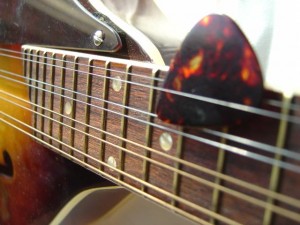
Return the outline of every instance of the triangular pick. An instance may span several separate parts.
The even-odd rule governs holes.
[[[185,39],[180,49],[177,53],[170,67],[169,73],[164,84],[164,89],[174,90],[172,92],[161,91],[157,106],[157,113],[159,118],[166,122],[179,125],[190,126],[198,126],[222,124],[226,124],[239,121],[245,116],[245,112],[226,106],[222,106],[208,101],[223,100],[220,102],[225,102],[236,103],[249,106],[257,106],[261,98],[263,89],[262,76],[258,61],[254,52],[250,44],[245,36],[233,20],[227,16],[223,15],[210,15],[205,17],[193,28]],[[207,102],[194,98],[196,96],[204,96],[208,100]],[[192,97],[183,96],[181,93],[186,93]]]

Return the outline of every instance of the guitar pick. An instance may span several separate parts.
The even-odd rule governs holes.
[[[249,106],[257,106],[260,102],[263,90],[263,84],[261,70],[257,59],[255,53],[246,37],[234,21],[229,16],[212,14],[205,17],[197,23],[184,40],[180,49],[173,60],[163,86],[165,90],[160,92],[156,110],[158,117],[164,121],[173,124],[188,126],[223,125],[240,122],[248,113],[228,106],[227,103],[236,103]],[[216,104],[216,102],[220,102],[225,105]]]

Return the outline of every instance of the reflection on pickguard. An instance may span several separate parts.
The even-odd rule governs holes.
[[[11,158],[7,151],[3,151],[3,154],[4,164],[0,164],[0,175],[3,175],[11,177],[13,176],[13,167]]]

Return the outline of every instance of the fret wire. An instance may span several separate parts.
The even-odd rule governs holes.
[[[218,151],[217,166],[216,171],[219,173],[223,173],[225,162],[226,152],[221,148],[220,147]],[[221,193],[217,188],[213,189],[212,198],[212,211],[217,212],[219,211],[220,200],[221,196]],[[215,177],[215,184],[219,185],[223,185],[223,183],[220,177]],[[227,125],[222,128],[222,132],[227,133],[229,129]],[[223,137],[221,137],[220,142],[225,144],[226,143],[226,139]],[[214,218],[210,218],[210,222],[213,224],[216,224],[216,222]]]
[[[147,117],[147,121],[145,133],[145,146],[150,147],[152,146],[152,143],[151,138],[153,134],[153,127],[149,125],[151,124],[149,123],[154,123],[154,118],[148,114]],[[154,113],[155,107],[156,97],[156,93],[154,89],[150,89],[149,92],[148,111],[150,113]],[[145,181],[148,181],[149,177],[149,165],[148,161],[144,160],[143,163],[142,175],[142,179]],[[154,69],[151,73],[151,76],[155,78],[159,76],[159,70]],[[158,84],[157,80],[156,79],[152,79],[151,82],[151,86],[157,86]],[[151,152],[146,149],[145,150],[145,157],[150,158],[151,156]],[[143,186],[141,188],[142,191],[146,192],[146,188],[147,187]]]
[[[46,91],[45,93],[46,87],[46,77],[47,67],[46,62],[47,64],[47,58],[46,60],[45,55],[48,54],[44,52],[43,55],[43,56],[42,75],[43,76],[42,79],[44,83],[43,85],[42,83],[42,95],[41,100],[42,98],[42,103],[41,114],[43,115],[45,114],[45,110],[43,109],[45,107],[45,102],[46,98],[45,100]],[[44,127],[45,119],[42,115],[41,120],[41,129],[40,129],[43,133],[45,130],[45,125]],[[40,137],[43,139],[44,139],[44,136]]]
[[[85,111],[84,115],[85,121],[86,126],[85,126],[84,130],[86,134],[85,136],[84,134],[84,140],[83,149],[86,154],[90,151],[88,151],[89,145],[89,134],[90,130],[88,125],[90,125],[90,114],[91,108],[90,103],[91,105],[91,99],[90,97],[86,97],[86,100]],[[88,77],[87,75],[86,84],[87,84],[86,89],[86,95],[89,96],[91,95],[93,77],[89,75]],[[88,63],[89,67],[88,65],[89,74],[93,72],[93,64],[94,60],[89,60]],[[84,157],[84,162],[87,162],[87,157]]]
[[[64,108],[65,102],[63,96],[65,95],[65,91],[64,89],[60,89],[59,106],[59,115],[60,113],[59,120],[62,124],[63,122],[63,116],[60,116],[64,114]],[[61,83],[60,82],[61,87],[65,88],[66,70],[64,69],[66,66],[66,62],[63,62],[63,67],[60,71]],[[60,124],[58,126],[58,134],[59,136],[58,138],[61,142],[63,139],[63,126],[64,125]],[[66,55],[62,55],[62,59],[66,59]],[[59,144],[59,148],[62,148],[61,144],[60,146]]]
[[[35,71],[32,76],[32,79],[34,75],[36,81],[31,85],[38,86],[38,82],[36,82],[40,79],[38,79],[39,73],[37,65],[35,68]],[[38,89],[34,89],[34,95],[33,102],[36,104],[38,104]],[[37,128],[37,116],[35,113],[33,116],[33,127],[36,128]],[[39,60],[36,54],[37,59],[36,60],[37,64],[39,61]],[[33,72],[33,65],[32,63],[31,72]],[[37,107],[34,107],[34,111],[36,111]],[[36,135],[36,133],[33,134]]]
[[[70,155],[62,150],[50,144],[49,143],[34,136],[30,133],[11,123],[7,121],[2,118],[0,118],[0,122],[1,121],[14,128],[22,132],[26,135],[32,138],[53,149],[63,156],[89,169],[97,174],[99,174],[116,183],[126,188],[130,189],[138,194],[145,197],[150,200],[151,200],[163,206],[181,214],[182,215],[194,221],[202,224],[209,225],[210,223],[185,211],[175,207],[175,208],[166,202],[156,197],[149,194],[145,193],[133,186],[125,182],[119,180],[113,176],[106,173],[93,166],[88,164],[84,164],[81,160],[75,157]],[[87,156],[88,158],[93,160],[97,162],[102,165],[115,170],[115,168],[102,161],[100,161],[95,158],[88,155]],[[30,126],[26,124],[30,129],[34,129],[33,127],[29,127]],[[154,187],[150,184],[146,185],[150,187]],[[56,140],[56,139],[48,135],[49,137],[50,138]],[[78,153],[81,154],[85,154],[79,151]],[[161,189],[160,188],[161,192],[165,192],[165,191]],[[155,189],[160,189],[158,188],[154,186]],[[40,133],[42,131],[36,130]],[[67,147],[72,148],[71,146],[67,146]],[[74,149],[75,152],[78,149]],[[130,175],[128,174],[124,174],[128,176]],[[63,143],[61,143],[65,145],[67,144]],[[204,210],[206,210],[205,207]],[[122,172],[124,171],[119,171]]]
[[[280,120],[281,117],[279,113],[270,111],[268,110],[255,107],[232,102],[224,101],[225,100],[216,99],[209,97],[192,94],[186,92],[182,92],[174,90],[158,87],[152,87],[148,85],[142,84],[141,83],[129,82],[130,84],[148,88],[154,88],[158,91],[164,92],[178,96],[180,96],[191,99],[205,102],[230,108],[250,113],[275,119]],[[300,124],[300,118],[296,116],[290,116],[283,118],[283,119],[293,123]],[[102,77],[103,79],[103,76],[98,74],[91,74],[95,76]],[[85,74],[87,74],[87,72],[85,71],[78,71]],[[74,69],[68,68],[65,69],[72,70]],[[109,78],[113,80],[116,78]],[[121,82],[126,82],[123,80],[121,80]]]
[[[53,128],[53,121],[51,119],[53,119],[54,100],[54,91],[55,73],[55,66],[56,60],[55,62],[56,55],[54,52],[52,55],[52,65],[50,71],[50,84],[51,82],[50,91],[50,95],[49,104],[50,112],[49,117],[50,117],[48,131],[50,135],[51,136],[52,136]],[[52,144],[52,139],[50,139],[50,144]]]
[[[124,116],[128,115],[128,109],[124,107],[122,109],[121,124],[120,137],[122,138],[121,141],[120,145],[122,148],[126,148],[126,144],[127,142],[123,140],[126,139],[127,135],[128,125],[128,119]],[[129,102],[129,96],[130,88],[130,84],[126,82],[124,85],[123,97],[122,104],[124,106],[128,106]],[[125,154],[124,151],[120,151],[119,154],[119,166],[120,170],[124,171]],[[132,66],[131,65],[127,65],[126,68],[125,79],[126,81],[130,81],[130,76],[128,76],[128,72],[129,74],[132,70]],[[121,174],[119,174],[119,180],[122,180],[123,178]]]
[[[36,80],[39,81],[40,79],[41,74],[40,73],[40,56],[41,52],[38,50],[36,53],[36,57],[35,70],[36,75],[35,76]],[[35,94],[36,94],[35,98],[36,104],[41,105],[41,98],[40,100],[39,95],[43,93],[44,91],[42,86],[44,85],[40,83],[36,83],[35,82],[36,86],[41,86],[41,88],[37,89],[35,89]],[[35,128],[39,129],[38,128],[38,125],[40,128],[41,124],[41,117],[36,116],[38,115],[33,115],[34,119],[32,120],[34,120],[36,124]],[[38,110],[38,108],[35,108],[35,110]],[[42,138],[42,136],[38,137],[41,138]],[[40,123],[37,122],[40,121]]]
[[[103,89],[102,98],[106,101],[103,101],[103,109],[101,115],[101,120],[100,118],[101,124],[101,129],[102,131],[106,131],[107,129],[107,116],[108,102],[107,102],[109,95],[109,81],[111,80],[107,79],[111,76],[109,69],[111,67],[111,63],[112,62],[108,61],[106,62],[105,63],[104,77],[103,82]],[[105,140],[103,141],[101,141],[100,146],[99,152],[99,156],[101,161],[105,161],[105,154],[104,156],[105,150],[105,146],[106,134],[105,132],[101,132],[100,137],[101,140]],[[101,164],[100,166],[100,170],[104,171],[104,169]]]
[[[79,57],[75,57],[74,60],[74,69],[72,77],[72,89],[73,91],[71,99],[71,106],[72,108],[70,118],[72,118],[71,123],[71,127],[74,128],[75,128],[75,121],[77,105],[77,95],[78,77],[78,64]],[[70,131],[70,144],[73,148],[75,144],[75,131],[76,130],[72,129]],[[75,153],[72,151],[69,153],[72,155]]]
[[[273,192],[267,191],[262,188],[257,187],[260,191],[254,190],[256,189],[252,189],[250,190],[256,191],[261,194],[266,194],[267,196],[271,196],[281,201],[299,208],[300,205],[296,199],[295,201],[292,197],[284,196],[275,192]],[[202,183],[209,186],[220,189],[221,190],[230,194],[234,195],[235,191],[232,191],[232,190],[213,183],[185,172],[183,171],[178,171],[181,175]],[[145,157],[129,150],[125,149],[121,149],[121,147],[109,142],[106,141],[104,142],[114,147],[119,148],[122,150],[141,158],[147,160],[152,163],[159,165],[164,168],[169,169],[175,172],[174,168],[151,159]],[[215,176],[219,175],[223,179],[234,183],[238,185],[241,185],[241,183],[246,183],[242,186],[248,189],[251,185],[252,184],[238,180],[236,182],[233,181],[235,180],[222,174],[216,174]],[[13,104],[22,108],[38,114],[41,115],[41,114],[19,104],[1,97],[0,95],[0,99],[2,99]],[[79,132],[83,133],[83,131],[78,130],[75,128],[73,128],[68,125],[65,125],[72,129],[76,129]],[[240,197],[239,192],[237,192],[236,196],[242,199],[244,198]],[[56,119],[51,118],[51,120],[55,121],[55,122],[59,123],[61,122],[54,120]],[[90,135],[92,137],[96,139],[97,139],[97,137]],[[186,163],[185,161],[181,161],[182,164]],[[205,172],[205,168],[201,168],[204,170],[201,172]],[[250,197],[249,202],[253,202]],[[248,198],[247,194],[245,197]],[[243,196],[242,192],[241,195]],[[257,204],[260,206],[262,205]],[[165,155],[168,156],[170,155]]]
[[[277,192],[278,190],[279,183],[281,171],[280,167],[277,165],[275,163],[272,167],[271,176],[270,174],[269,190],[274,191],[272,192]],[[288,125],[286,120],[281,120],[279,124],[279,128],[277,136],[276,145],[279,148],[283,148],[286,140],[286,136],[287,130]],[[292,102],[292,98],[290,97],[283,96],[282,107],[282,108],[281,112],[283,116],[289,114],[291,102]],[[265,209],[263,221],[263,225],[268,225],[272,223],[273,215],[272,211],[268,208]],[[275,153],[274,158],[278,161],[282,161],[282,156],[280,150]],[[273,198],[272,197],[268,197],[267,199],[267,203],[272,207],[275,203]]]
[[[174,162],[174,167],[176,170],[173,175],[173,182],[172,187],[173,193],[177,196],[179,195],[180,189],[179,185],[180,181],[180,174],[176,171],[180,171],[181,169],[181,164],[177,161]],[[177,135],[176,155],[175,157],[178,158],[182,159],[183,141],[183,136],[181,135]],[[171,205],[176,206],[177,204],[177,203],[173,198],[171,201]],[[184,128],[181,127],[179,128],[181,132],[184,132]]]
[[[280,162],[266,156],[261,155],[257,153],[252,152],[242,148],[220,143],[215,141],[198,136],[193,135],[188,133],[184,133],[177,130],[153,123],[150,125],[152,126],[162,130],[170,132],[177,135],[180,134],[189,139],[209,145],[217,148],[221,147],[225,150],[232,153],[259,161],[268,164],[272,165],[276,163],[280,165],[281,167],[295,172],[300,173],[300,167],[296,165],[288,163],[282,162]],[[144,124],[147,124],[147,122],[143,120],[133,117],[127,115],[123,115],[131,119]],[[106,109],[96,106],[93,105],[94,107],[102,109],[112,113],[115,113],[117,115],[123,116],[122,114],[108,109]],[[23,82],[17,81],[13,79],[8,78],[4,76],[0,75],[0,77],[11,80],[15,82],[21,83],[25,83]],[[63,96],[66,98],[73,100],[73,99],[67,96]],[[85,104],[85,103],[79,100],[75,99],[75,101],[77,101]],[[54,93],[55,95],[59,95],[58,93]],[[39,87],[35,87],[33,88],[37,88]]]
[[[29,83],[31,86],[31,80],[28,79],[31,73],[28,70],[28,64],[29,62],[25,60],[27,60],[27,56],[25,53],[24,60],[22,61],[23,67],[23,74],[25,78],[25,81]],[[29,97],[31,97],[31,88],[28,88]],[[25,50],[26,53],[29,50]]]
[[[159,192],[160,192],[168,197],[175,198],[176,200],[177,201],[187,205],[188,206],[196,209],[200,211],[205,213],[210,216],[213,216],[221,221],[229,223],[228,219],[218,214],[200,206],[190,202],[182,198],[157,187],[138,178],[125,172],[113,167],[106,164],[105,162],[97,160],[97,159],[88,155],[86,156],[88,157],[102,164],[103,164],[113,170],[115,170],[125,176],[127,176],[132,179],[138,182],[141,182],[151,188]],[[272,208],[272,211],[276,212],[276,213],[289,218],[296,221],[300,221],[300,214],[285,209],[274,205]],[[0,111],[0,113],[13,120],[31,129],[35,129],[36,131],[42,133],[39,130],[5,113]],[[268,207],[267,203],[263,201],[256,199],[251,201],[249,201],[261,207]],[[65,145],[80,154],[85,154],[77,149],[62,142],[63,145]],[[254,198],[246,195],[244,197],[249,200]],[[50,138],[55,139],[57,142],[58,140],[46,134],[43,134]],[[232,190],[224,187],[220,187],[223,189],[227,189],[230,193]],[[0,118],[1,121],[9,123],[2,118]],[[21,128],[14,126],[10,123],[12,126],[18,129],[22,130]],[[131,190],[134,187],[130,185]],[[167,165],[161,164],[165,166]],[[234,221],[230,221],[231,223]]]

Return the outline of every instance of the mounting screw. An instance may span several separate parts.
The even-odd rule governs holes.
[[[101,31],[99,30],[95,32],[93,38],[94,43],[96,46],[100,46],[104,40],[104,33]]]

